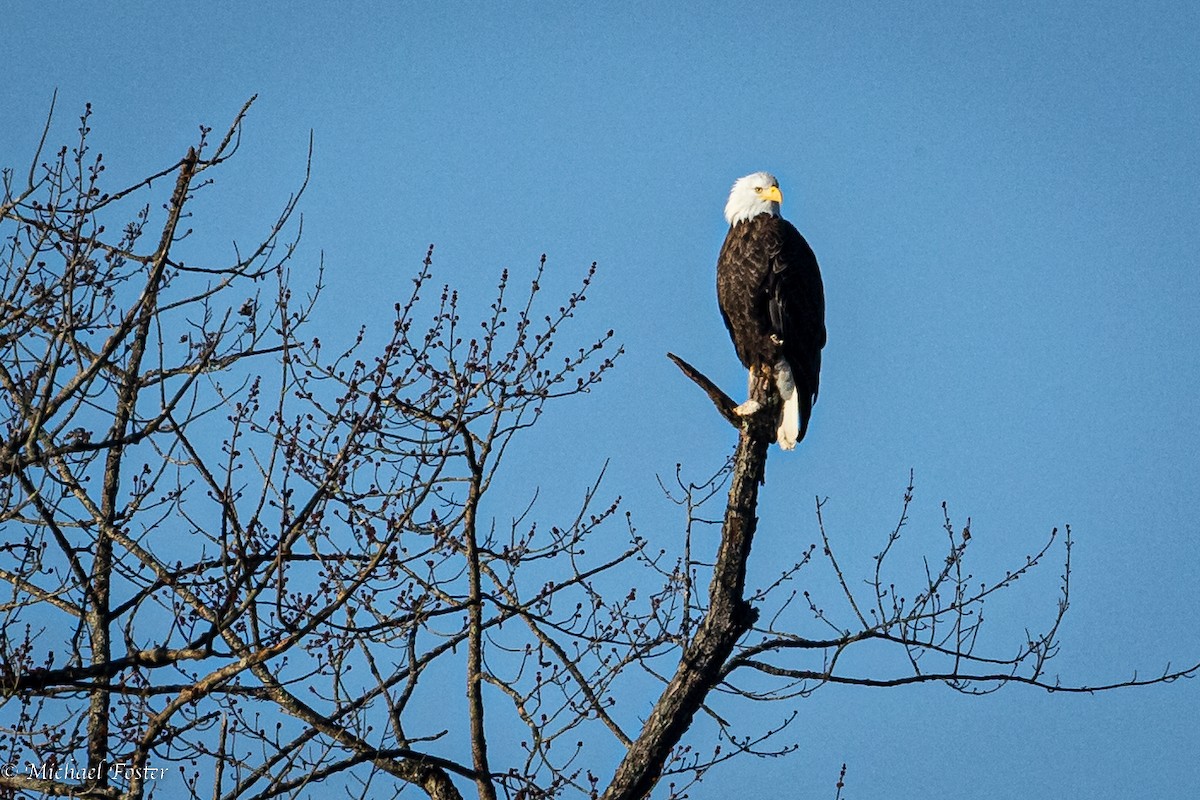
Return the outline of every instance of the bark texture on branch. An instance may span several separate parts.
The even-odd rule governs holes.
[[[709,608],[692,641],[686,646],[675,673],[652,710],[638,738],[628,750],[602,800],[639,800],[648,796],[660,778],[673,748],[677,745],[711,690],[720,682],[723,667],[737,643],[753,625],[757,613],[744,598],[746,568],[757,523],[758,488],[763,481],[768,448],[776,436],[772,422],[778,413],[777,400],[764,381],[756,381],[751,397],[763,404],[759,412],[744,419],[725,413],[725,405],[733,402],[706,377],[673,355],[671,359],[706,392],[726,418],[739,423],[740,431],[719,547],[709,590]]]
[[[736,427],[740,427],[742,422],[736,413],[737,403],[706,376],[690,364],[675,354],[667,352],[667,357],[689,378],[704,390],[724,418]]]

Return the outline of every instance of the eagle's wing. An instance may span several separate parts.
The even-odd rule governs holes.
[[[744,223],[730,228],[720,252],[717,267],[717,296],[722,318],[729,333],[740,361],[750,370],[758,360],[759,339],[767,335],[764,322],[763,295],[764,274],[769,269],[762,254],[758,250],[758,238],[750,234],[751,226]]]
[[[781,339],[784,356],[792,368],[794,380],[801,396],[802,430],[806,427],[809,414],[818,392],[822,349],[826,343],[825,304],[822,280],[816,258],[804,237],[788,221],[779,219],[778,234],[770,244],[771,267],[767,280],[768,307],[772,332]]]

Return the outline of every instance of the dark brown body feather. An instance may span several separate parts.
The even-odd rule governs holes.
[[[824,292],[818,264],[808,243],[792,224],[780,217],[761,214],[731,226],[719,255],[717,267],[717,290],[719,306],[740,360],[748,369],[771,368],[782,358],[791,367],[800,402],[800,439],[804,436],[818,391],[822,349],[826,342]]]

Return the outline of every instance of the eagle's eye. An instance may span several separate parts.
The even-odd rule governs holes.
[[[763,187],[755,187],[755,192],[761,194],[763,191]]]

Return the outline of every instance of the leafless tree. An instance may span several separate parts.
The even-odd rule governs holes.
[[[714,474],[695,482],[678,470],[665,492],[682,510],[678,534],[655,533],[652,547],[597,475],[582,488],[579,506],[548,521],[530,497],[500,496],[506,454],[547,409],[597,386],[622,352],[610,331],[581,339],[572,328],[596,267],[560,302],[544,298],[545,259],[523,279],[500,273],[491,305],[480,312],[433,278],[432,250],[414,269],[387,332],[360,330],[349,341],[322,343],[311,325],[323,278],[298,295],[292,277],[300,186],[256,246],[220,261],[192,245],[189,206],[236,153],[249,103],[217,140],[206,127],[183,158],[123,187],[109,188],[102,157],[89,148],[89,111],[72,146],[46,151],[50,121],[29,170],[3,172],[0,308],[0,396],[6,418],[0,448],[0,586],[1,788],[11,796],[271,798],[301,796],[390,796],[544,798],[574,795],[630,800],[658,792],[679,798],[712,767],[744,753],[786,754],[786,723],[761,731],[736,722],[737,705],[749,701],[793,702],[826,685],[943,682],[963,692],[983,692],[1011,682],[1071,691],[1046,672],[1069,596],[1070,534],[1053,532],[1040,552],[990,581],[974,579],[966,567],[971,532],[945,517],[946,548],[901,590],[887,561],[904,532],[912,485],[863,591],[844,574],[816,503],[820,539],[768,585],[746,586],[772,410],[745,421],[732,414],[732,401],[695,369],[676,360],[738,430],[737,450]],[[1063,556],[1061,596],[1048,628],[1005,656],[978,653],[983,603],[1049,558]],[[857,675],[841,666],[848,649],[873,640],[903,652],[905,669],[893,675]],[[818,561],[833,570],[839,590],[822,601],[797,587]],[[1174,680],[1192,668],[1116,685]]]

